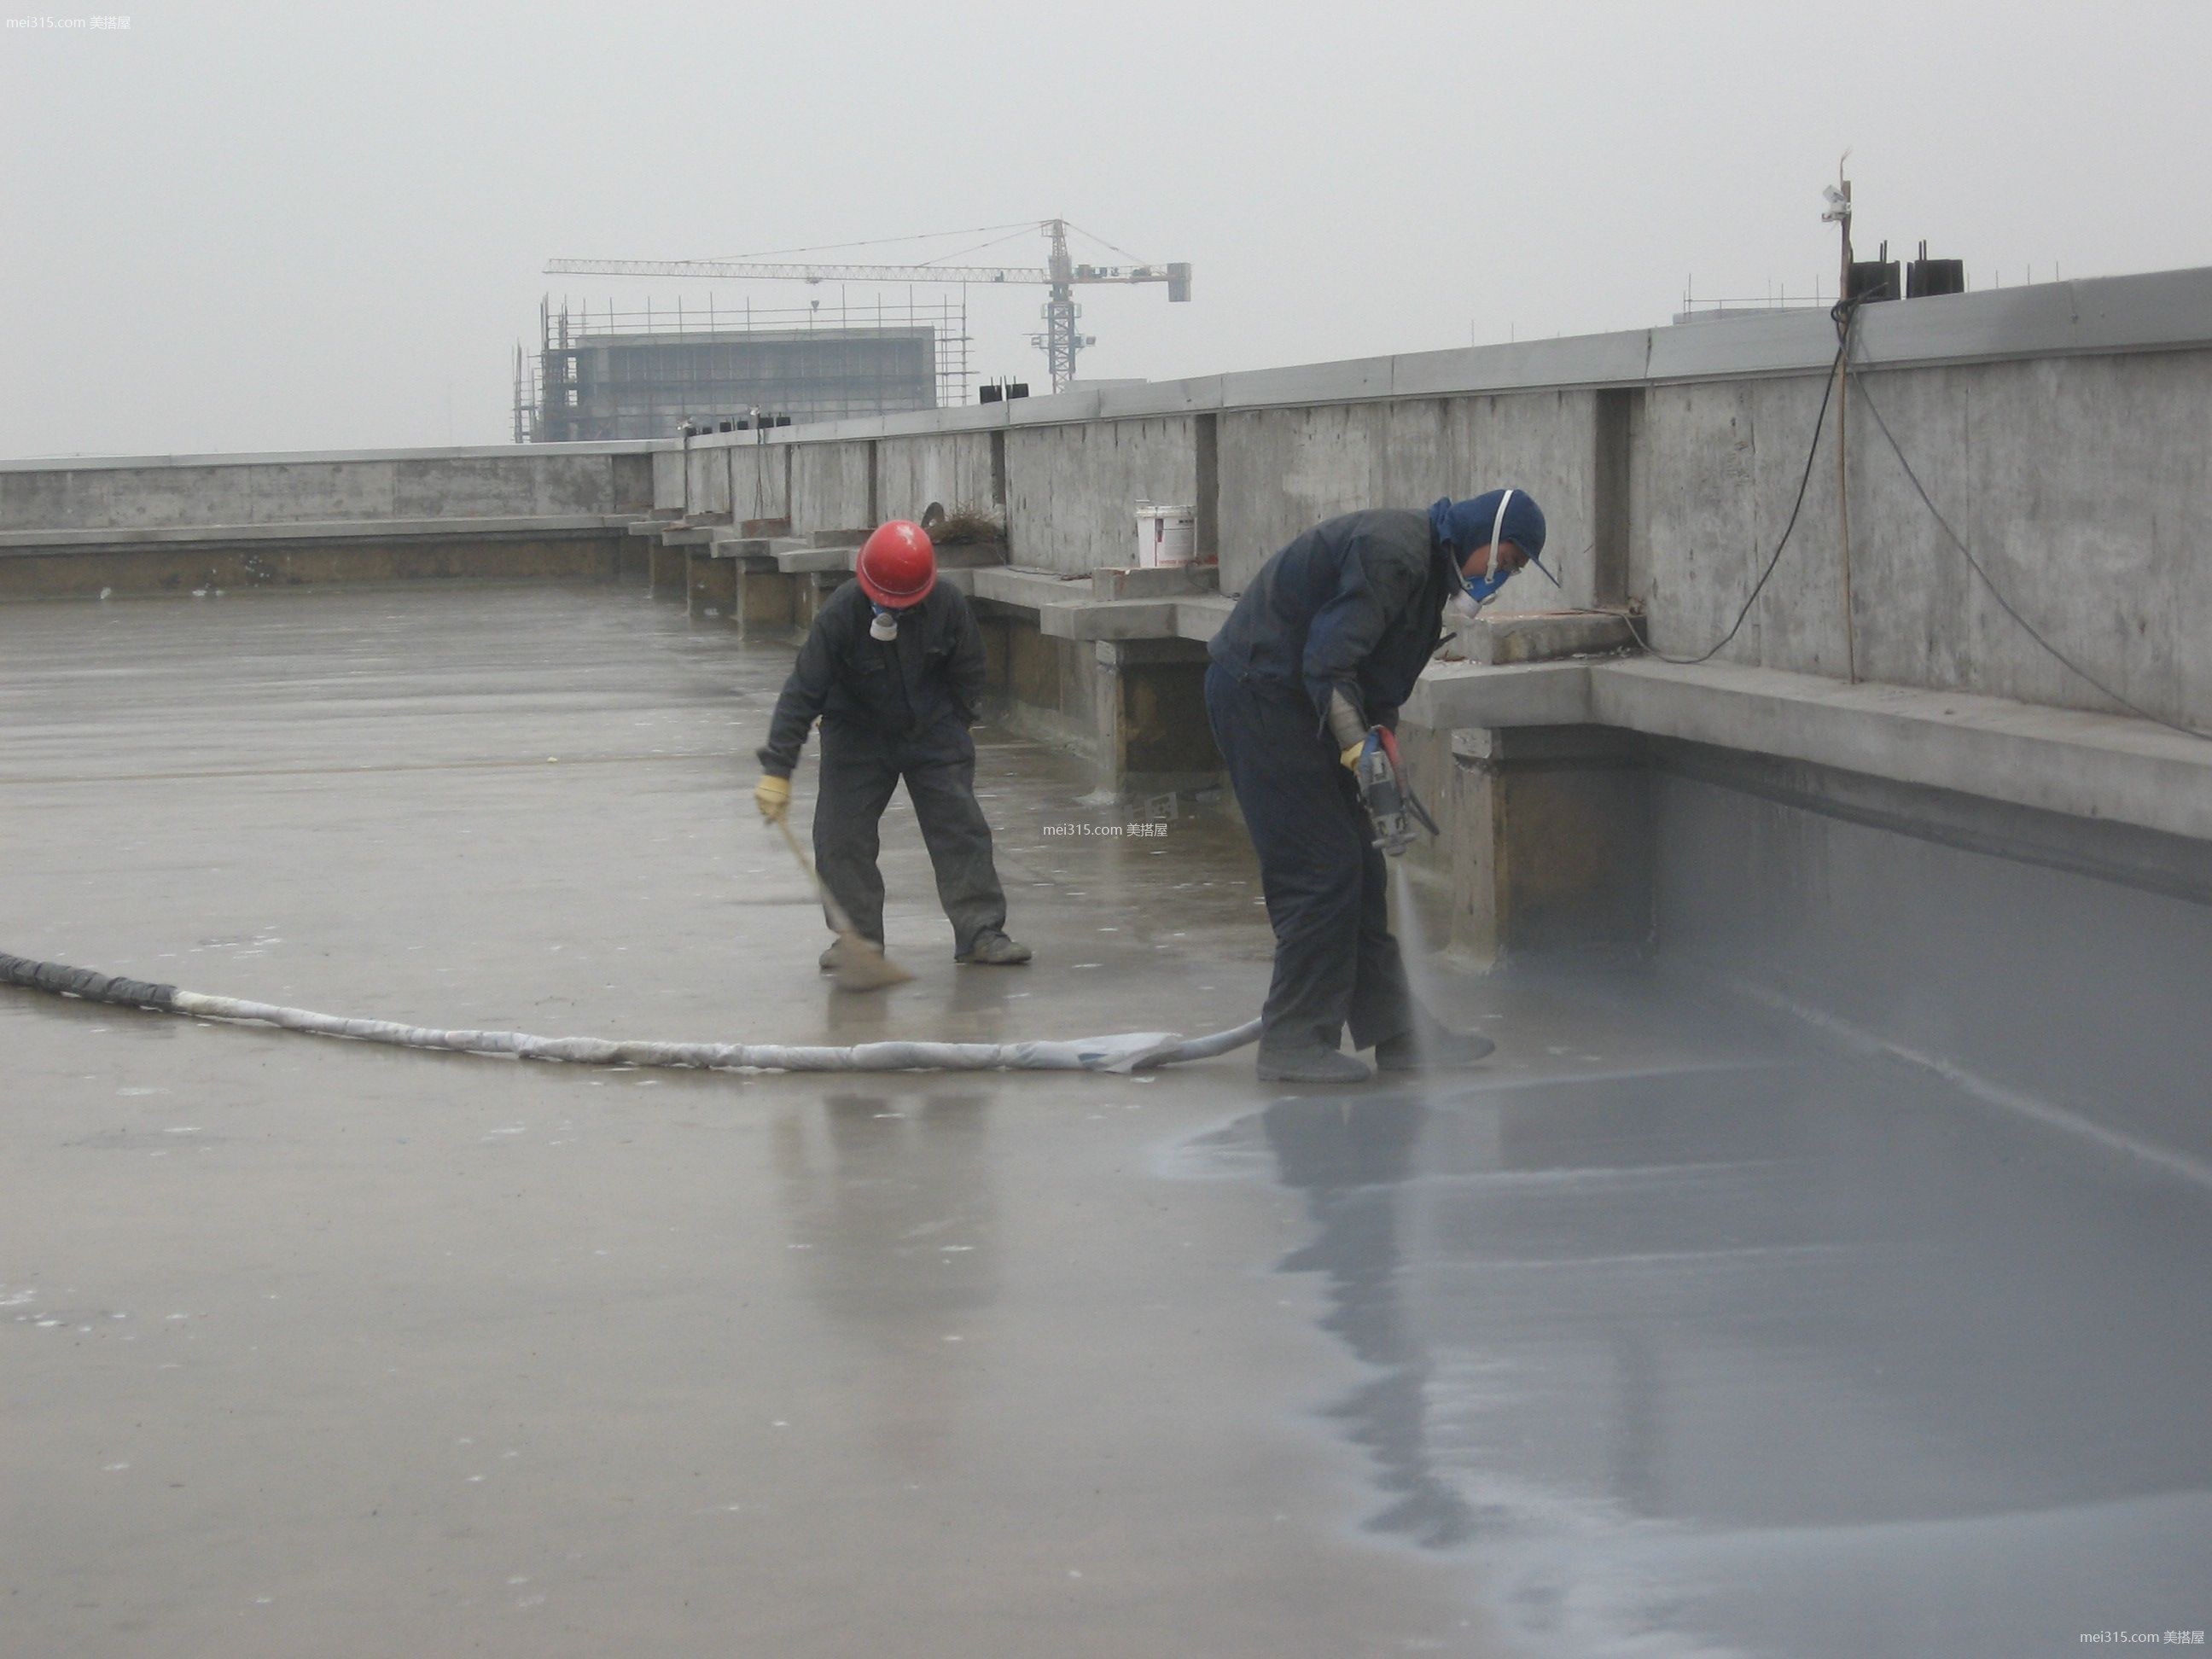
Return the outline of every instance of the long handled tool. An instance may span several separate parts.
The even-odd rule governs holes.
[[[858,932],[848,915],[830,893],[808,855],[798,842],[785,816],[774,820],[787,847],[817,892],[831,925],[839,937],[830,949],[830,963],[837,988],[848,991],[863,991],[885,988],[910,981],[914,975],[890,960],[880,946]]]

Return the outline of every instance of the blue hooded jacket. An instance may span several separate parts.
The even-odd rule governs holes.
[[[1443,635],[1440,622],[1444,603],[1461,583],[1458,570],[1435,540],[1427,514],[1417,509],[1377,509],[1333,518],[1304,532],[1273,556],[1254,578],[1208,648],[1212,661],[1241,680],[1306,695],[1317,715],[1325,714],[1332,689],[1344,690],[1367,724],[1390,724]]]
[[[1540,556],[1547,535],[1547,521],[1539,506],[1526,491],[1513,488],[1500,525],[1498,510],[1509,492],[1504,489],[1492,489],[1470,499],[1455,501],[1448,496],[1440,499],[1428,509],[1431,532],[1440,545],[1449,548],[1458,563],[1475,549],[1490,544],[1493,525],[1498,525],[1497,539],[1515,544],[1533,560]]]
[[[1243,680],[1303,690],[1317,714],[1325,715],[1331,690],[1344,690],[1367,724],[1390,724],[1443,636],[1442,617],[1446,601],[1467,586],[1459,569],[1468,552],[1489,543],[1502,501],[1506,508],[1498,535],[1535,557],[1547,538],[1544,514],[1526,491],[1499,489],[1461,501],[1443,497],[1427,510],[1377,509],[1348,514],[1317,525],[1279,551],[1257,574],[1209,647],[1211,659]]]

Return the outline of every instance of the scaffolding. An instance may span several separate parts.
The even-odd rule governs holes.
[[[518,343],[514,355],[514,438],[518,444],[671,436],[687,422],[696,429],[745,429],[770,422],[800,422],[958,405],[967,401],[970,376],[965,296],[895,301],[876,295],[854,305],[841,289],[835,307],[818,300],[802,307],[719,306],[714,299],[632,311],[541,300],[539,346],[534,354]]]

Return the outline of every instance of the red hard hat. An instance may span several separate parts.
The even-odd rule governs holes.
[[[862,546],[856,564],[856,574],[862,589],[875,604],[891,609],[904,609],[921,603],[933,590],[936,579],[936,563],[931,538],[919,525],[907,520],[890,520],[878,526]]]

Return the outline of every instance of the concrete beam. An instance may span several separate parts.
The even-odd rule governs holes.
[[[859,550],[853,546],[799,546],[780,548],[772,556],[776,568],[788,574],[850,573]]]
[[[2212,838],[2212,744],[2133,718],[2045,708],[2002,699],[1839,682],[1772,671],[1708,665],[1689,669],[1644,659],[1595,665],[1589,669],[1592,715],[1600,722],[1661,736],[1783,756],[1854,772],[2085,817],[2110,820],[2200,839]]]
[[[2057,709],[1999,699],[1871,684],[1714,664],[1690,667],[1632,659],[1493,667],[1469,664],[1437,665],[1424,676],[1403,712],[1407,721],[1435,731],[1592,724],[1811,763],[1857,774],[2087,818],[2107,820],[2198,839],[2212,838],[2212,744],[2138,719]]]
[[[1401,720],[1433,731],[1448,732],[1468,728],[1502,728],[1586,724],[1593,720],[1589,664],[1566,662],[1496,667],[1471,663],[1435,665],[1424,673],[1401,712]]]
[[[1092,641],[1132,641],[1176,637],[1177,605],[1171,600],[1097,601],[1085,599],[1041,605],[1037,612],[1039,631],[1051,637]]]
[[[1218,568],[1217,564],[1138,568],[1100,568],[1091,573],[1091,598],[1102,601],[1186,597],[1218,592]]]

